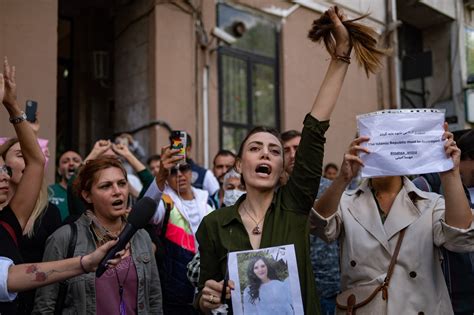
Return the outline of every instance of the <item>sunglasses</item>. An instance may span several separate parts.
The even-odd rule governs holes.
[[[172,175],[176,175],[178,171],[178,170],[182,173],[186,172],[187,171],[191,170],[191,165],[189,164],[182,164],[184,165],[179,165],[179,167],[177,168],[173,168],[170,170],[170,174]]]
[[[11,167],[5,164],[1,166],[0,167],[0,174],[5,173],[10,177],[12,177],[12,171]]]

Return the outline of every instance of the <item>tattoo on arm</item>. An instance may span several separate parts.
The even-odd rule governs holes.
[[[55,272],[60,272],[60,271],[53,269],[49,271],[45,272],[38,270],[38,268],[36,264],[31,264],[33,265],[29,265],[26,270],[26,274],[32,274],[34,277],[33,281],[42,282],[46,281],[49,275]]]

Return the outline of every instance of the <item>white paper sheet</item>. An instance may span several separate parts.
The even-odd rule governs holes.
[[[370,154],[361,153],[360,157],[365,165],[360,172],[362,177],[392,176],[421,174],[446,171],[453,168],[453,161],[445,155],[443,136],[444,110],[432,109],[401,109],[399,110],[385,110],[357,116],[358,133],[362,136],[369,136],[370,140],[362,144],[370,150]]]
[[[287,315],[304,314],[296,259],[294,245],[284,245],[275,247],[229,253],[229,278],[235,282],[235,289],[231,291],[233,313],[236,315],[249,315],[253,314],[264,315]],[[267,272],[261,270],[263,260],[259,259],[262,257],[266,258],[264,264]],[[259,296],[252,301],[252,293],[251,286],[253,286],[253,295],[257,291]],[[255,265],[251,268],[249,276],[249,263]],[[258,286],[257,290],[254,289]]]

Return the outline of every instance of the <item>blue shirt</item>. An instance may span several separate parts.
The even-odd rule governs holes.
[[[334,297],[340,290],[339,250],[338,242],[334,241],[328,244],[314,235],[310,235],[310,257],[316,283],[317,291],[320,297],[327,298]],[[322,195],[327,188],[331,185],[332,181],[325,178],[321,178],[318,194],[318,198]]]

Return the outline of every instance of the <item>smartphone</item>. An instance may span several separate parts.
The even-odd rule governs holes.
[[[171,149],[178,149],[180,150],[176,155],[182,158],[178,163],[179,164],[185,164],[186,162],[186,142],[187,136],[185,131],[182,131],[176,130],[171,132],[170,138],[171,142]]]
[[[30,122],[35,122],[36,120],[37,109],[38,103],[35,101],[31,100],[27,100],[26,102],[25,111],[27,119]]]

